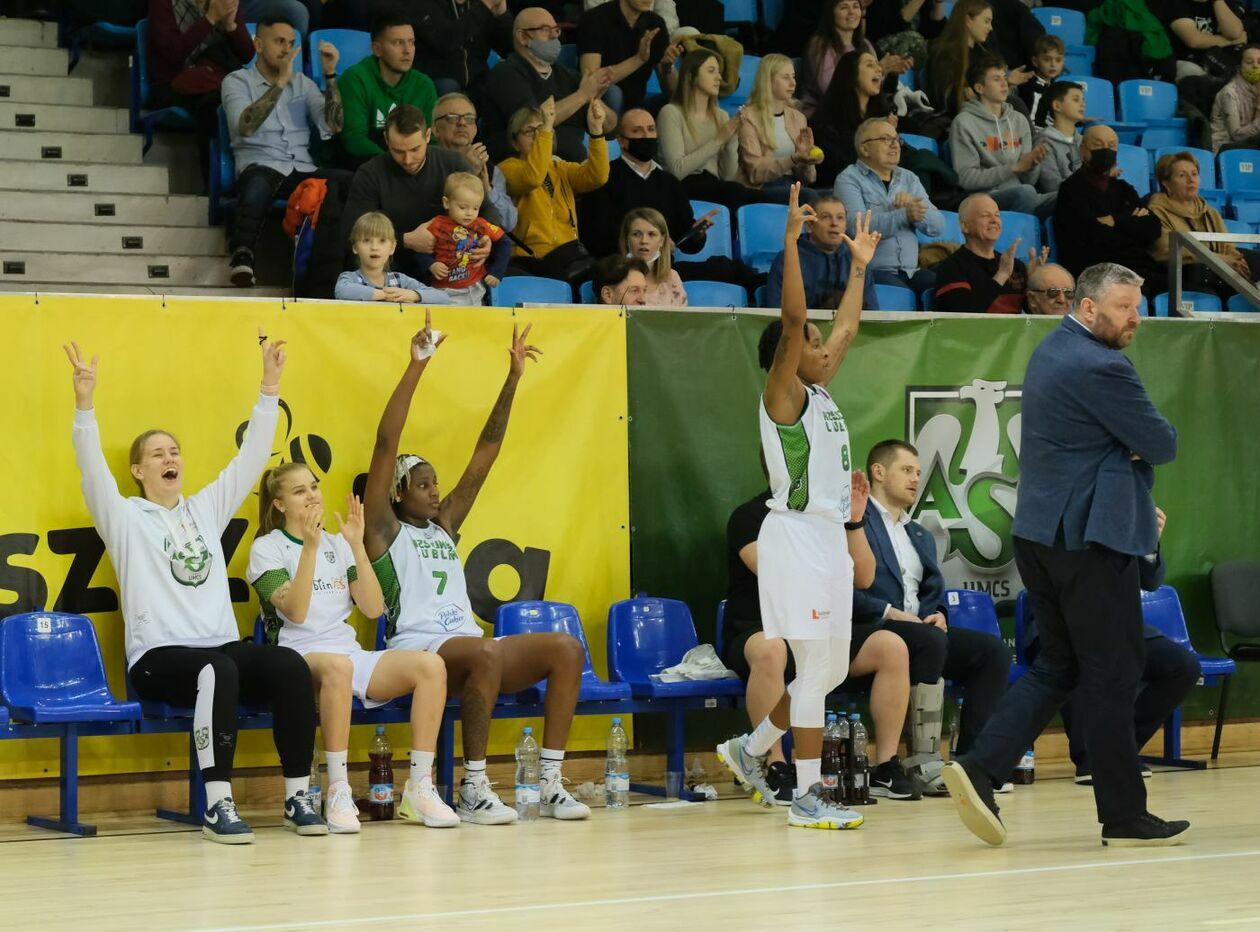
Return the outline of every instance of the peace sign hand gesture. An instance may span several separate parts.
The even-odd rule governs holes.
[[[412,360],[418,363],[424,363],[433,356],[437,348],[446,338],[446,334],[433,330],[431,323],[431,310],[425,309],[425,327],[414,335],[410,345]]]
[[[73,368],[72,378],[76,401],[76,409],[81,410],[91,410],[93,406],[93,395],[96,384],[96,376],[99,356],[94,355],[89,364],[76,342],[72,341],[63,348]]]
[[[812,205],[799,203],[799,198],[801,186],[800,182],[794,182],[789,190],[788,215],[785,233],[785,242],[794,243],[799,237],[805,223],[812,222],[817,218]]]
[[[842,234],[842,241],[849,249],[852,261],[852,267],[869,265],[882,236],[879,232],[871,232],[870,227],[872,215],[869,210],[864,213],[859,212],[855,218],[855,235],[851,238],[846,234]]]
[[[518,381],[524,372],[524,362],[528,359],[537,362],[543,351],[539,348],[527,343],[527,339],[532,327],[532,323],[527,324],[523,332],[518,332],[518,327],[514,322],[512,345],[509,352],[511,359],[509,375],[509,380]]]

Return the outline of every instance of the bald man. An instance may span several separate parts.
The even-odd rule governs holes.
[[[560,30],[553,15],[541,7],[529,7],[515,17],[512,34],[513,53],[491,70],[479,92],[482,129],[487,147],[496,163],[514,154],[509,145],[506,130],[510,116],[522,107],[536,108],[550,96],[556,101],[556,132],[555,153],[560,159],[581,163],[588,157],[583,141],[587,128],[586,111],[589,103],[604,93],[612,78],[608,68],[598,68],[580,77],[573,71],[557,63],[561,47]],[[617,116],[610,111],[606,114],[605,131],[611,131]]]
[[[1014,314],[1022,310],[1028,268],[1017,258],[1020,242],[1018,238],[1002,253],[996,252],[995,245],[1002,232],[1001,212],[993,198],[983,194],[972,194],[959,205],[959,220],[965,244],[936,267],[935,311],[943,312]],[[1030,262],[1036,258],[1029,249]]]
[[[1161,235],[1161,225],[1157,217],[1147,211],[1133,186],[1121,178],[1116,163],[1119,139],[1113,129],[1102,124],[1094,124],[1084,132],[1081,145],[1082,166],[1061,184],[1053,219],[1059,261],[1071,274],[1078,276],[1085,267],[1107,261],[1125,266],[1144,278],[1143,291],[1148,297],[1166,290],[1167,270],[1152,258],[1149,251]]]
[[[1053,316],[1064,316],[1070,311],[1075,289],[1075,282],[1073,277],[1063,266],[1053,263],[1041,264],[1031,269],[1028,274],[1025,307],[1025,312],[1032,315]]]

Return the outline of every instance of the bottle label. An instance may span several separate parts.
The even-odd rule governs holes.
[[[620,773],[608,773],[605,777],[605,783],[606,791],[616,793],[625,792],[629,792],[630,786],[630,776],[628,772]]]
[[[835,789],[838,785],[838,775],[833,773],[824,773],[822,776],[822,786],[826,789]]]
[[[375,804],[386,804],[394,802],[394,788],[393,784],[371,784],[369,787],[369,802]]]
[[[540,802],[540,788],[539,784],[521,784],[517,783],[515,787],[515,799],[518,804],[532,805]]]
[[[860,772],[855,772],[853,775],[853,785],[855,789],[864,789],[867,784],[867,774]]]

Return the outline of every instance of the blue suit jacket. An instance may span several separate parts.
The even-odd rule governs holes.
[[[1131,361],[1122,353],[1103,344],[1070,315],[1041,342],[1030,358],[1023,387],[1019,493],[1013,531],[1014,535],[1051,547],[1059,536],[1068,550],[1081,550],[1094,543],[1137,557],[1156,551],[1158,540],[1153,499],[1154,467],[1174,460],[1177,448],[1177,431],[1152,404]]]
[[[904,611],[905,597],[901,568],[882,517],[874,503],[869,503],[866,512],[865,532],[876,561],[876,571],[873,583],[865,590],[854,589],[853,620],[854,624],[868,624],[880,621],[888,604]],[[943,604],[944,582],[937,560],[935,543],[930,533],[915,521],[910,521],[905,529],[923,565],[923,575],[917,595],[919,599],[919,616],[923,618],[936,612],[945,610]]]

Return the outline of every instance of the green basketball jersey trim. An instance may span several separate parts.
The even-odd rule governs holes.
[[[387,617],[386,639],[394,637],[400,612],[401,598],[401,585],[392,558],[388,550],[370,564],[381,586]]]
[[[276,608],[271,601],[271,596],[286,583],[290,581],[290,576],[286,568],[267,570],[253,583],[253,587],[258,595],[263,616],[266,642],[274,647],[278,642],[278,634],[284,623],[279,617]]]
[[[804,511],[809,502],[809,472],[810,442],[802,419],[791,425],[775,424],[781,446],[781,450],[791,483],[787,503],[788,510]]]

